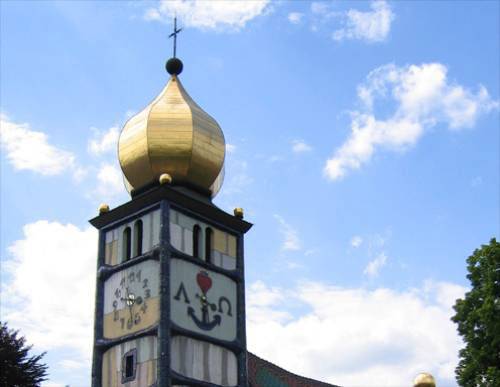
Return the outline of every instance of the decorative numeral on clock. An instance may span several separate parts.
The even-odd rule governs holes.
[[[141,287],[146,288],[148,287],[148,280],[147,278],[143,280],[143,286]]]

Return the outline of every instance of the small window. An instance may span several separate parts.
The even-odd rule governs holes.
[[[125,353],[122,359],[122,384],[130,381],[134,380],[136,376],[137,360],[137,349],[135,348]]]
[[[212,250],[213,244],[213,231],[211,228],[207,227],[205,231],[205,261],[208,263],[213,263],[213,254]]]
[[[138,256],[142,255],[143,251],[142,252],[143,231],[143,224],[142,220],[139,220],[135,222],[134,229],[134,256]]]
[[[193,228],[193,256],[197,258],[201,258],[201,250],[200,252],[201,245],[200,241],[201,237],[201,229],[199,225],[195,225]]]
[[[131,231],[130,227],[126,227],[123,233],[123,261],[128,261],[131,257]]]

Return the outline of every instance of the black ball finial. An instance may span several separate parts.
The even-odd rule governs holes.
[[[175,57],[169,59],[166,63],[166,69],[169,74],[174,75],[178,75],[182,72],[183,68],[183,64],[181,60]]]

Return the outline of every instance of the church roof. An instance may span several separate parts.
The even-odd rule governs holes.
[[[248,353],[248,372],[249,386],[252,387],[340,387],[297,375],[287,371],[282,368],[259,357],[249,352]]]

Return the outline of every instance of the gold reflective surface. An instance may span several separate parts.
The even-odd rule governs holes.
[[[153,181],[157,180],[162,174],[167,173],[172,177],[173,182],[186,182],[211,192],[213,197],[218,191],[222,183],[225,152],[225,143],[222,131],[216,121],[199,107],[187,93],[177,77],[173,75],[167,85],[153,102],[126,123],[120,135],[118,151],[120,164],[126,180],[132,189],[138,189]]]
[[[164,173],[160,175],[159,180],[160,185],[169,184],[173,181],[172,180],[171,176],[167,173]]]
[[[101,214],[109,212],[110,208],[108,204],[104,203],[103,203],[99,206],[98,210],[99,214]]]
[[[436,387],[436,383],[434,378],[431,374],[427,373],[420,373],[415,379],[413,385],[415,387]]]

